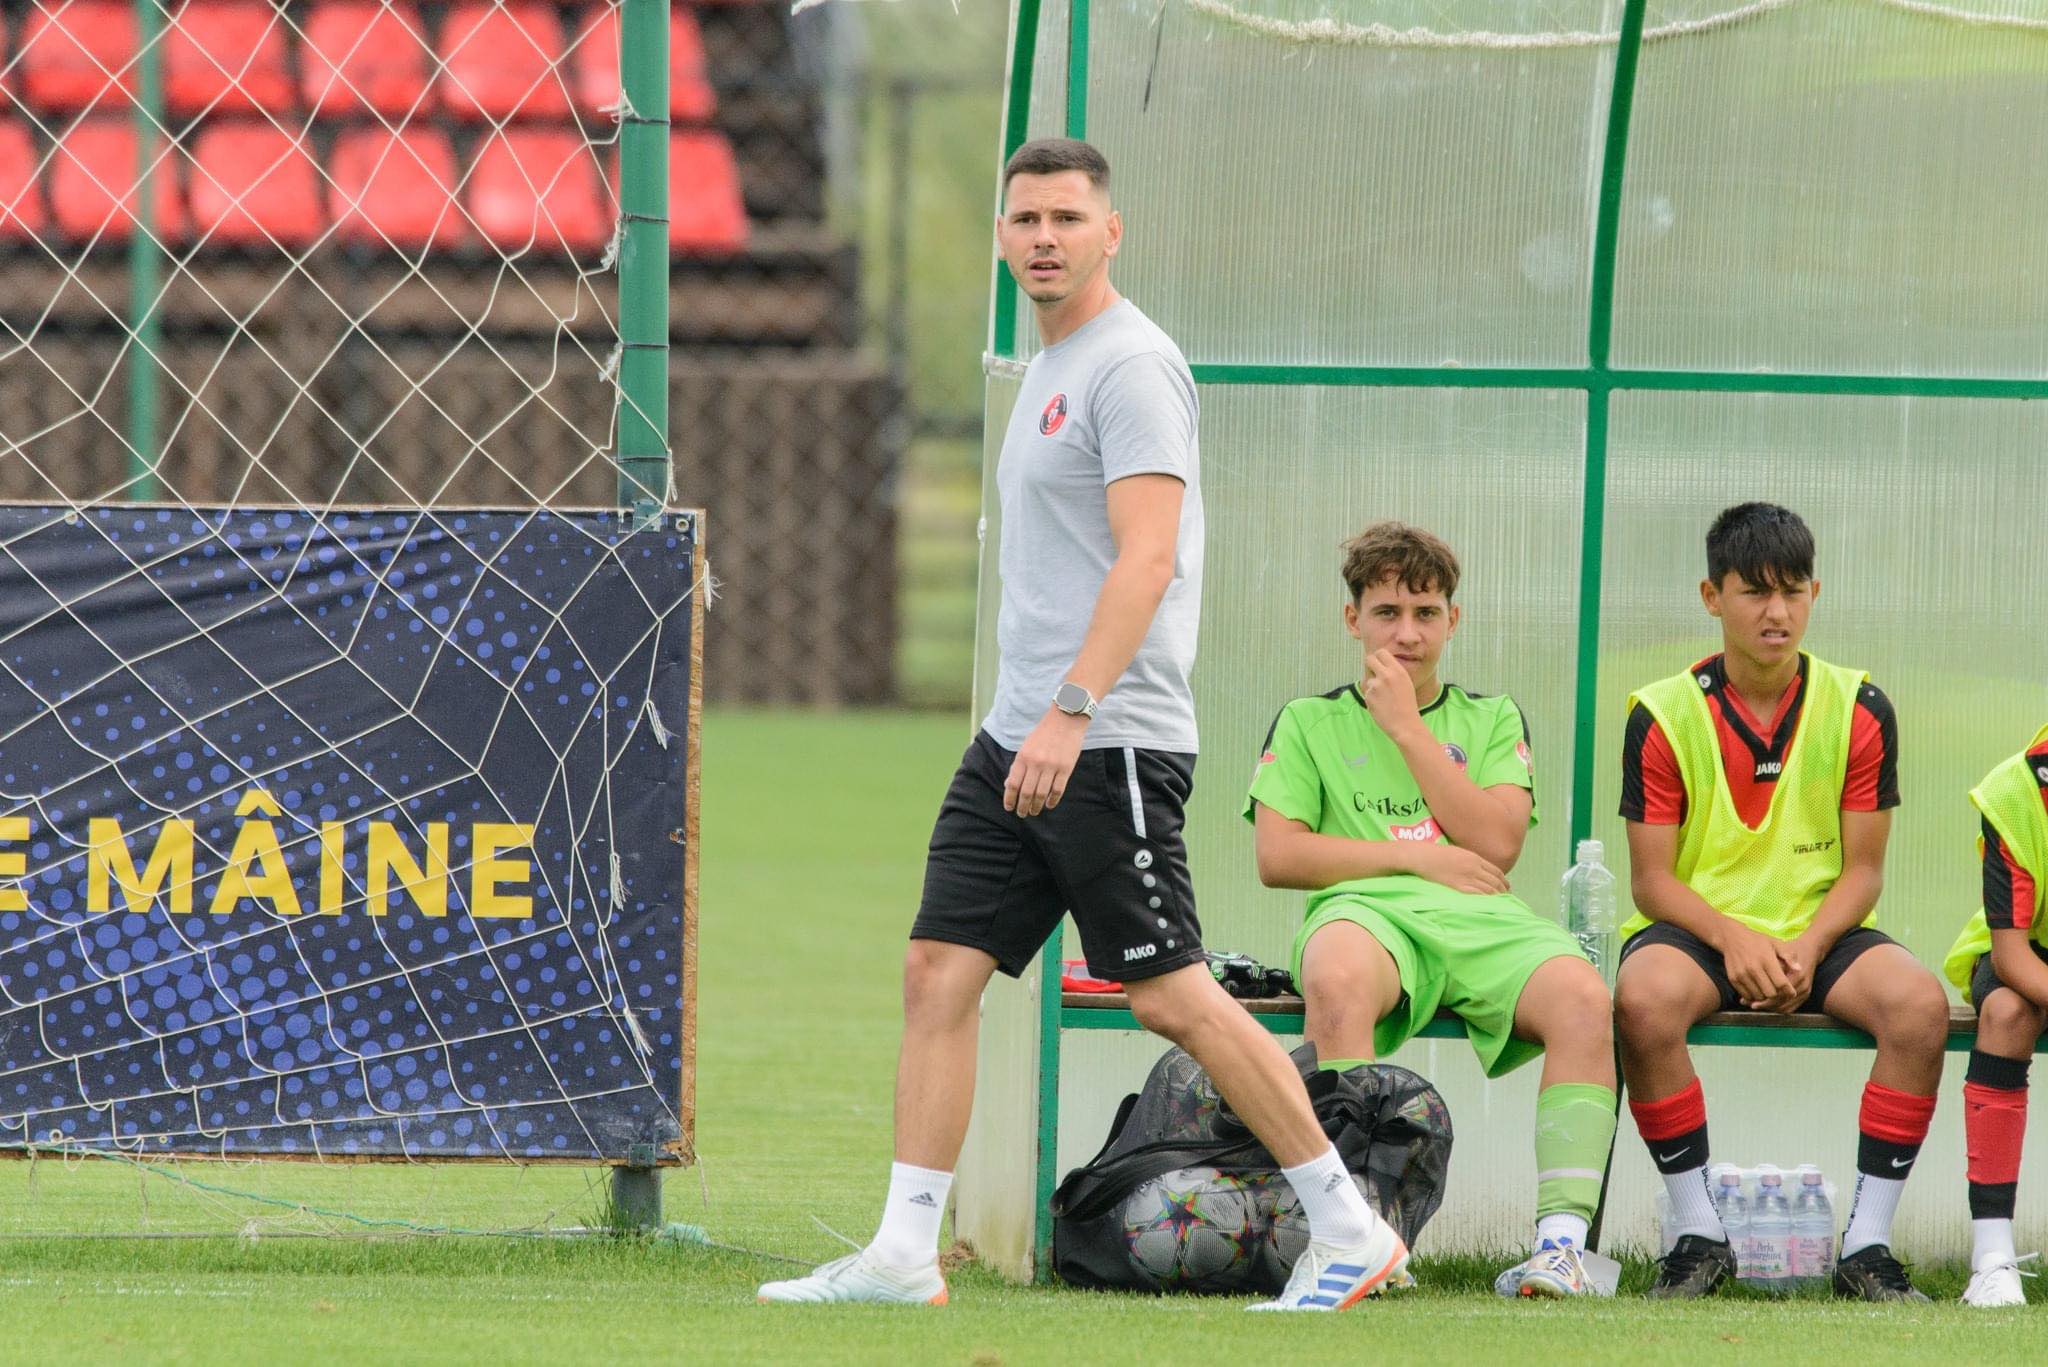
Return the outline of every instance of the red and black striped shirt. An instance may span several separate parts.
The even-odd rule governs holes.
[[[1783,696],[1769,725],[1761,725],[1728,685],[1724,657],[1718,654],[1693,665],[1692,673],[1707,680],[1703,692],[1714,721],[1732,801],[1740,818],[1753,829],[1765,819],[1778,777],[1785,766],[1807,690],[1807,662],[1802,655],[1798,678]],[[1681,825],[1687,809],[1687,796],[1674,752],[1654,717],[1639,703],[1631,709],[1625,735],[1620,813],[1625,819],[1653,825]],[[1852,719],[1849,760],[1840,807],[1843,811],[1885,811],[1900,805],[1897,771],[1897,725],[1892,705],[1880,689],[1866,682],[1859,688]]]

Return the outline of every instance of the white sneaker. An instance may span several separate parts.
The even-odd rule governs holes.
[[[867,1302],[945,1305],[949,1296],[935,1260],[922,1268],[906,1270],[887,1265],[863,1250],[822,1265],[805,1277],[762,1284],[756,1293],[759,1303]]]
[[[1410,1251],[1387,1221],[1378,1218],[1363,1243],[1343,1247],[1312,1238],[1296,1264],[1285,1288],[1277,1299],[1250,1305],[1252,1311],[1341,1311],[1392,1286],[1413,1285],[1406,1271]]]
[[[1578,1250],[1571,1244],[1544,1240],[1538,1251],[1527,1260],[1504,1271],[1496,1278],[1495,1291],[1503,1297],[1565,1298],[1589,1294],[1587,1276]]]
[[[2030,1253],[2012,1260],[2002,1262],[1974,1271],[1962,1298],[1962,1304],[1978,1308],[1997,1308],[2023,1306],[2026,1302],[2020,1278],[2036,1276],[2035,1272],[2022,1270],[2019,1264],[2034,1260],[2038,1255]]]

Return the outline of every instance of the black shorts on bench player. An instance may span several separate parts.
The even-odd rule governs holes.
[[[1706,1109],[1686,1042],[1688,1028],[1717,1010],[1821,1011],[1876,1038],[1876,1056],[1859,1112],[1858,1178],[1834,1283],[1835,1294],[1871,1300],[1921,1299],[1890,1249],[1892,1216],[1931,1121],[1946,1039],[1948,999],[1935,975],[1874,927],[1892,808],[1897,805],[1896,728],[1890,703],[1864,676],[1799,650],[1818,591],[1812,534],[1796,514],[1772,504],[1747,503],[1724,510],[1709,530],[1702,602],[1721,627],[1724,651],[1632,694],[1624,743],[1622,815],[1627,823],[1636,916],[1628,923],[1615,994],[1617,1034],[1632,1114],[1670,1193],[1681,1238],[1662,1262],[1652,1297],[1705,1295],[1735,1271],[1735,1257],[1709,1197]]]

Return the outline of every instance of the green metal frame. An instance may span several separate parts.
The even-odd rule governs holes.
[[[156,0],[134,0],[138,37],[134,115],[137,165],[134,217],[128,249],[129,326],[132,337],[127,386],[128,470],[127,498],[137,501],[154,501],[159,495],[158,379],[161,329],[158,305],[161,288],[163,250],[158,239],[153,186],[156,163],[162,151],[163,111],[162,54],[165,13]]]
[[[1586,365],[1574,367],[1495,367],[1191,363],[1192,377],[1200,385],[1579,390],[1587,396],[1576,668],[1570,838],[1574,843],[1590,833],[1610,403],[1616,391],[1642,391],[2025,400],[2048,399],[2048,379],[1890,375],[1803,374],[1615,368],[1611,365],[1616,260],[1622,194],[1646,0],[1626,0],[1616,47],[1592,252]],[[1035,1248],[1038,1276],[1049,1277],[1051,1227],[1047,1209],[1055,1184],[1062,1030],[1142,1030],[1128,1009],[1061,1006],[1061,934],[1055,933],[1041,953]],[[1873,1047],[1867,1034],[1845,1027],[1702,1024],[1689,1033],[1690,1042],[1706,1045],[1840,1049]],[[1025,139],[1039,38],[1040,0],[1020,0],[1004,141],[1005,160]],[[1087,136],[1089,0],[1070,0],[1066,58],[1066,133],[1073,138]],[[1015,359],[1019,291],[999,260],[994,287],[992,353]],[[1277,1033],[1298,1033],[1300,1013],[1262,1013],[1256,1017]],[[1436,1020],[1420,1031],[1422,1038],[1458,1038],[1464,1033],[1456,1021]],[[1951,1051],[1971,1048],[1972,1033],[1956,1030],[1947,1041]]]
[[[634,527],[646,527],[661,515],[670,484],[668,397],[670,315],[668,217],[669,107],[669,10],[666,0],[622,0],[620,18],[622,88],[626,106],[620,132],[620,206],[622,225],[618,259],[620,340],[619,393],[616,429],[619,507],[632,510]]]

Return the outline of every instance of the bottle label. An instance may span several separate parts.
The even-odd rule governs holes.
[[[1795,1235],[1791,1241],[1790,1258],[1790,1271],[1796,1277],[1818,1278],[1828,1275],[1832,1240],[1832,1235]]]

